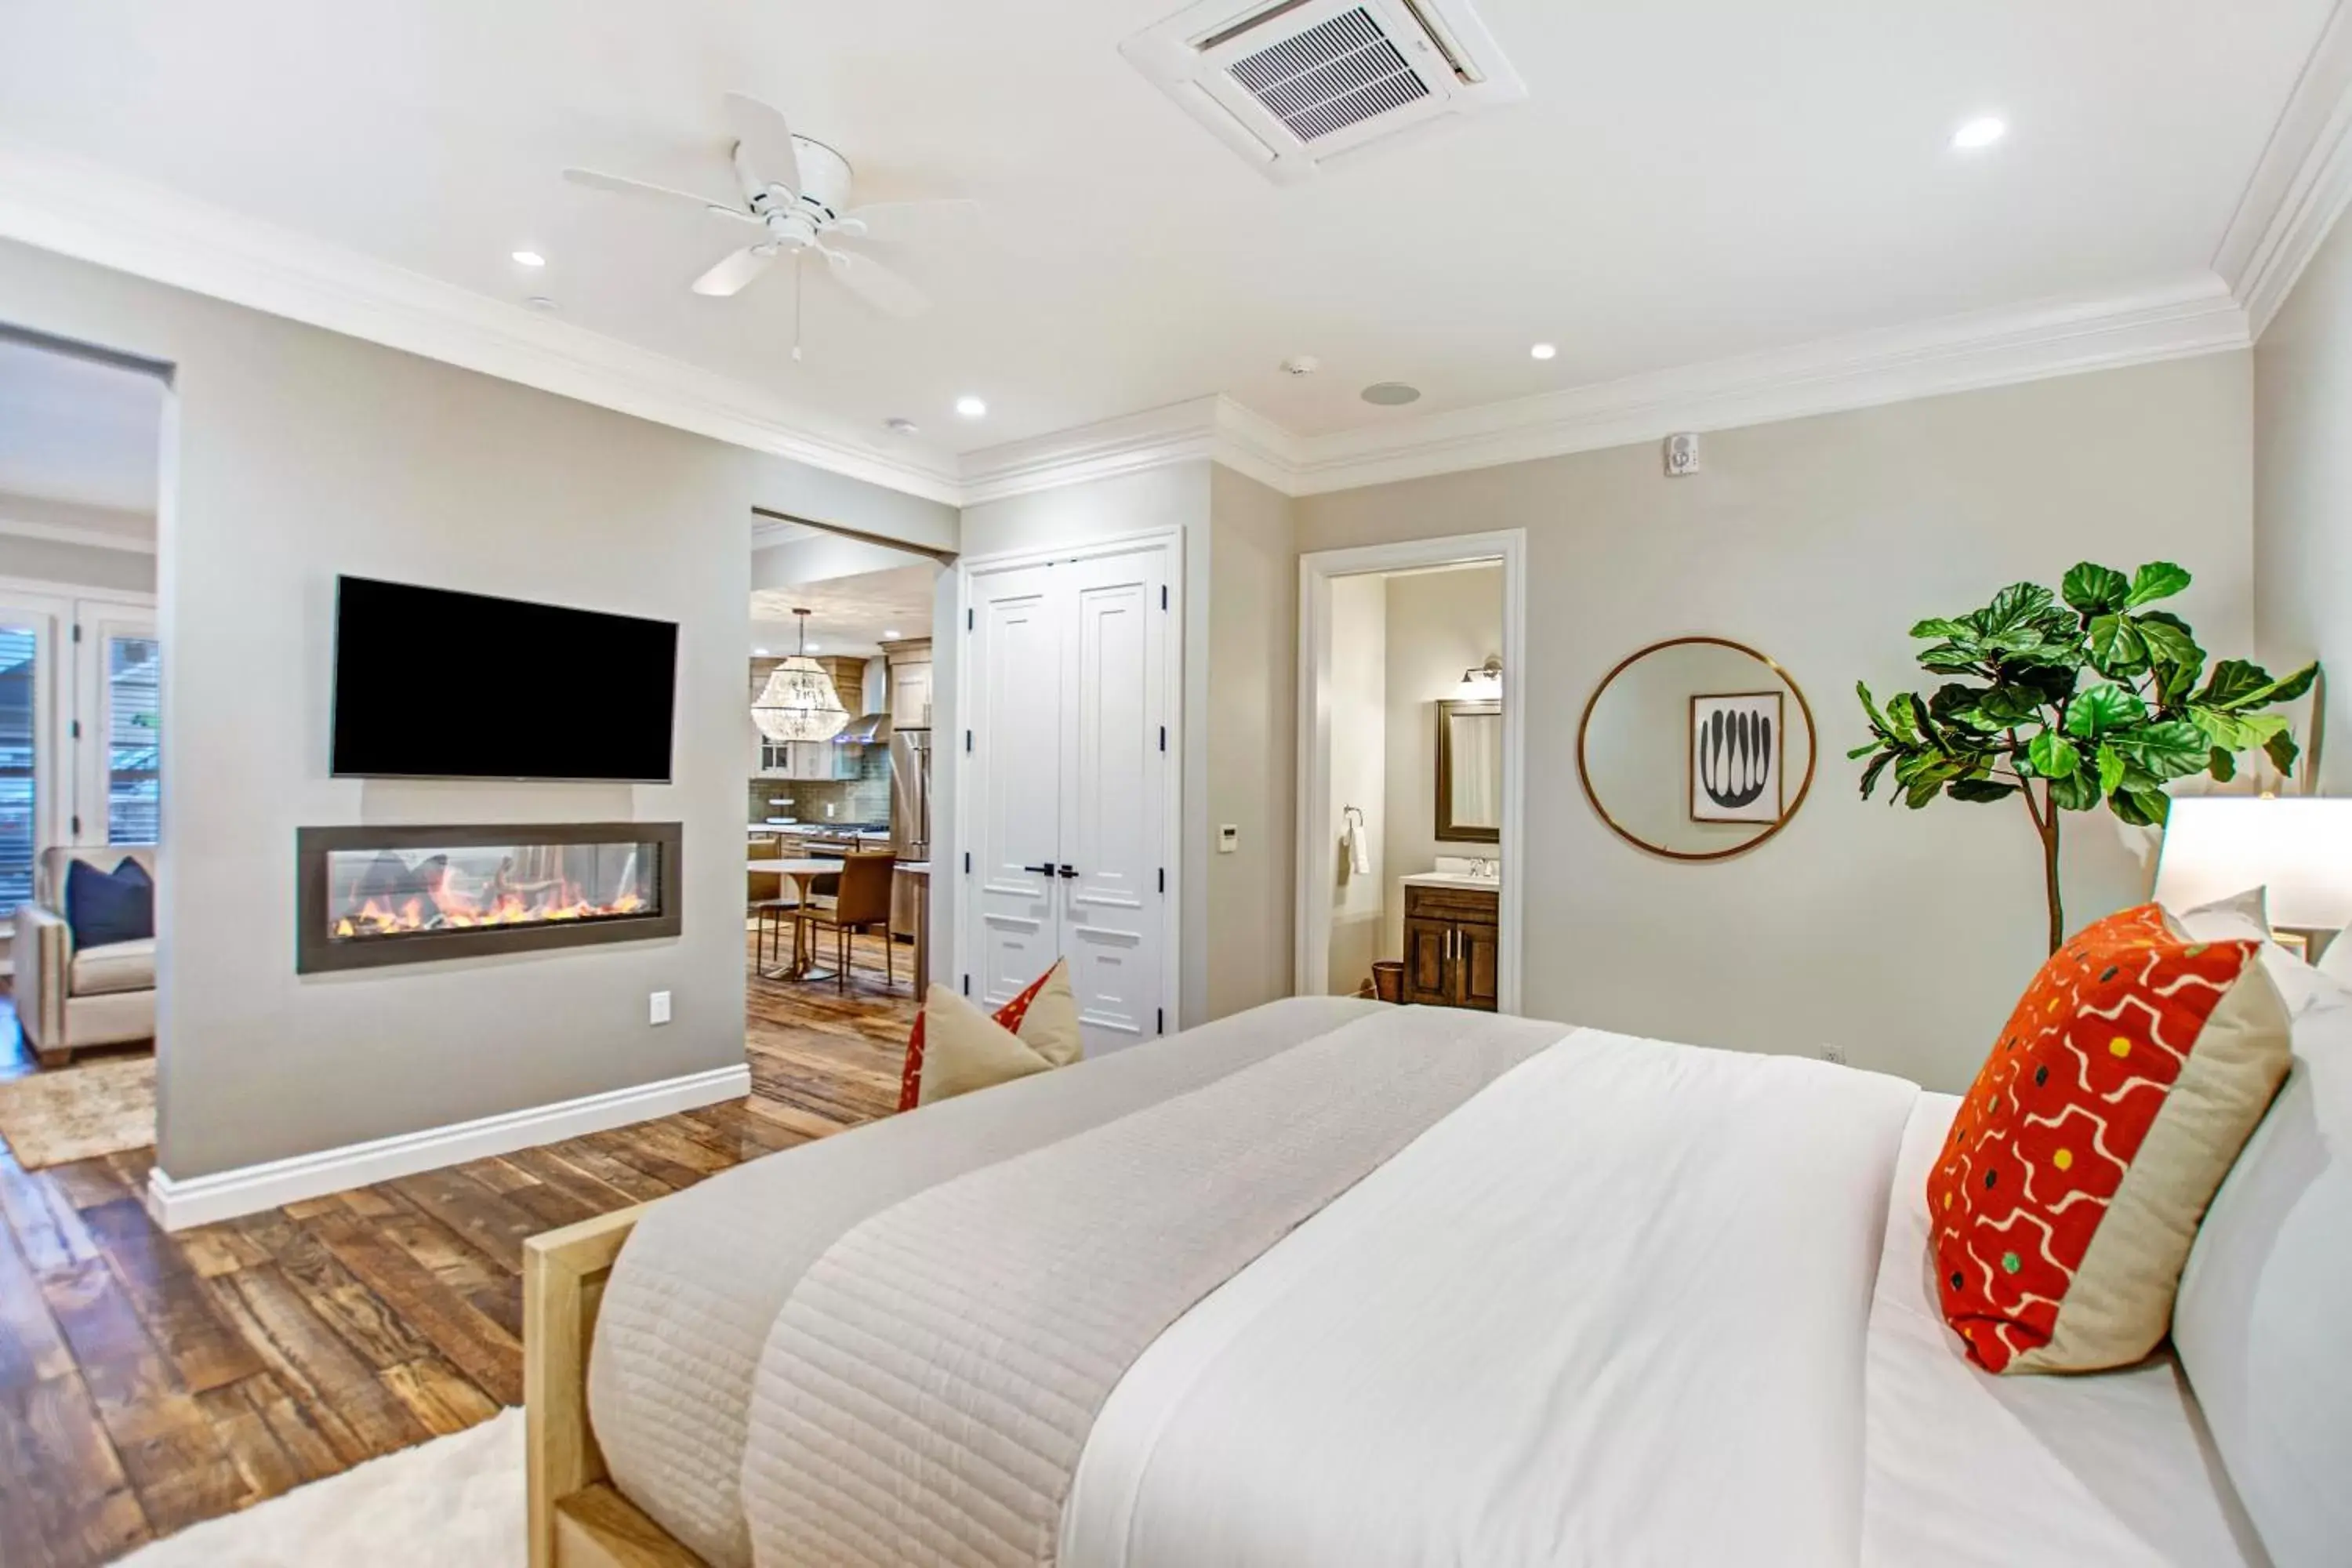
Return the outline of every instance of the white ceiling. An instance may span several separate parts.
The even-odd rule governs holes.
[[[751,596],[753,646],[781,655],[796,650],[798,633],[793,610],[801,606],[812,610],[806,633],[814,652],[873,657],[887,633],[903,638],[929,637],[938,565],[926,563],[833,578],[821,582],[754,591]]]
[[[1415,416],[2042,299],[2098,299],[2205,275],[2332,0],[1983,0],[1966,7],[1850,0],[1480,1],[1480,11],[1530,87],[1529,101],[1292,188],[1269,185],[1125,64],[1116,45],[1178,7],[1177,0],[898,0],[891,5],[678,2],[654,11],[616,0],[425,0],[366,8],[249,0],[177,6],[154,0],[0,0],[0,131],[504,300],[546,292],[569,321],[750,383],[869,433],[894,414],[920,421],[923,442],[959,453],[1217,392],[1309,437],[1394,420],[1355,396],[1368,382],[1402,378],[1426,390]],[[939,301],[919,322],[878,321],[829,289],[809,294],[804,363],[790,362],[791,292],[768,284],[733,301],[698,299],[685,286],[717,256],[710,234],[562,184],[557,171],[579,163],[723,194],[719,99],[730,88],[766,96],[857,163],[862,198],[971,195],[989,214],[967,248],[893,253]],[[2014,132],[1989,153],[1954,153],[1950,131],[1982,110],[2004,113]],[[1321,374],[1292,382],[1276,367],[1287,353],[1319,356]],[[959,421],[950,405],[967,391],[989,399],[986,421]],[[507,259],[520,246],[551,258],[535,274]],[[1537,338],[1561,347],[1548,365],[1527,357]]]
[[[164,387],[154,376],[0,337],[0,494],[152,517],[156,503]]]

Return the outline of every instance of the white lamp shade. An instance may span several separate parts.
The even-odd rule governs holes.
[[[2332,930],[2352,923],[2352,797],[2262,798],[2242,796],[2200,796],[2171,801],[2155,880],[2154,898],[2169,910],[2179,911],[2260,887],[2267,888],[2268,916],[2274,928]]]
[[[772,673],[751,712],[755,724],[771,742],[827,742],[845,725],[849,716],[839,700],[830,678],[816,661],[802,654],[784,659]]]

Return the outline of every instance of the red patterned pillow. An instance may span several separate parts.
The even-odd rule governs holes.
[[[1019,1038],[1049,1066],[1063,1066],[1077,1059],[1083,1049],[1075,999],[1068,987],[1065,963],[1058,963],[989,1016],[996,1026]],[[924,1076],[929,1005],[919,1013],[910,1033],[904,1064],[898,1110],[904,1112],[924,1103]],[[943,996],[955,1005],[969,1009],[970,1005],[951,992],[935,987],[935,997]]]
[[[1945,1315],[1978,1363],[1993,1372],[2103,1370],[2144,1359],[2167,1334],[2178,1279],[2205,1209],[2285,1076],[2290,1063],[2287,1010],[2251,941],[2194,942],[2151,903],[2105,919],[2081,931],[2048,960],[2021,999],[1958,1114],[1927,1188],[1938,1289]]]

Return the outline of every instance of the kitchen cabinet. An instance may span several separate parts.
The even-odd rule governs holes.
[[[930,638],[889,642],[883,645],[888,669],[889,712],[895,729],[929,729],[932,722],[933,697],[933,670]]]
[[[826,742],[776,742],[762,741],[759,776],[768,779],[817,781],[846,780],[860,777],[860,748]]]
[[[1498,1004],[1499,942],[1499,890],[1455,886],[1424,886],[1408,882],[1405,886],[1403,1002],[1412,1004],[1496,1011]]]

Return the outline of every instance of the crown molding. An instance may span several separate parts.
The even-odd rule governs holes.
[[[860,445],[802,407],[742,383],[554,319],[16,140],[0,138],[0,236],[153,280],[949,504],[961,500],[955,474]]]
[[[2352,5],[2337,0],[2283,110],[2216,253],[2214,268],[2247,309],[2253,337],[2262,335],[2352,199]]]
[[[129,535],[96,528],[27,520],[0,511],[0,536],[109,551],[150,555],[157,553],[158,544],[154,538]]]
[[[1369,427],[1318,436],[1299,436],[1226,397],[1207,397],[971,454],[965,459],[966,505],[1208,457],[1294,497],[1626,445],[1680,431],[1729,428],[2249,346],[2248,318],[2220,279],[2207,275],[2108,300],[2063,302],[1958,316],[1465,409],[1388,419]]]

